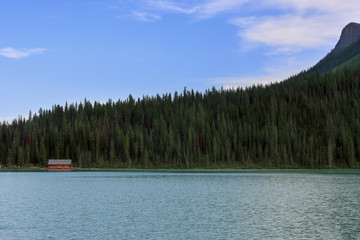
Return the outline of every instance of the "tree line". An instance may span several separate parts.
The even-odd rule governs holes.
[[[85,168],[95,167],[100,168],[248,168],[256,167],[277,168],[359,168],[360,152],[360,93],[359,66],[322,74],[301,74],[295,78],[278,83],[233,89],[210,89],[203,93],[185,89],[179,93],[159,95],[134,99],[131,95],[125,100],[109,101],[104,104],[97,102],[92,103],[86,99],[82,102],[63,106],[56,105],[50,110],[41,109],[35,114],[30,113],[27,119],[20,117],[11,123],[0,123],[0,162],[2,166],[12,167],[47,166],[47,159],[73,159],[73,165]]]

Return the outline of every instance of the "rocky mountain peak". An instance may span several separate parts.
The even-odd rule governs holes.
[[[335,47],[336,48],[340,48],[347,47],[360,40],[360,24],[352,22],[345,26],[345,27],[342,31],[341,36],[338,42]]]

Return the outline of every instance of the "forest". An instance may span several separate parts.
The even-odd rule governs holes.
[[[20,117],[10,123],[0,123],[0,165],[7,168],[36,166],[43,167],[47,165],[48,159],[73,159],[73,165],[83,168],[141,168],[145,169],[158,168],[346,168],[359,168],[360,152],[360,93],[359,66],[326,73],[301,74],[284,81],[277,83],[233,89],[209,89],[203,93],[185,89],[178,93],[150,96],[135,99],[130,94],[127,99],[102,103],[84,100],[84,102],[53,106],[51,110],[40,110],[34,114],[30,112],[27,118]]]

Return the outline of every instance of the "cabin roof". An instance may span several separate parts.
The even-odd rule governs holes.
[[[71,165],[72,160],[70,159],[49,159],[48,161],[48,165]]]

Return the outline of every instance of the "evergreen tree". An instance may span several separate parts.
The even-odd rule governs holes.
[[[359,66],[323,74],[301,75],[296,78],[270,85],[226,90],[207,89],[204,94],[186,89],[181,93],[158,95],[135,100],[131,95],[124,101],[119,100],[115,102],[111,100],[104,104],[88,101],[62,106],[56,105],[50,110],[39,109],[39,115],[30,113],[27,120],[20,118],[10,123],[0,123],[0,164],[10,166],[29,166],[34,165],[45,166],[48,158],[71,158],[76,166],[87,167],[189,168],[202,167],[212,168],[233,167],[281,167],[328,168],[341,167],[358,168],[360,159],[360,91]]]

